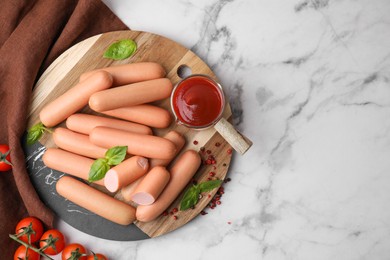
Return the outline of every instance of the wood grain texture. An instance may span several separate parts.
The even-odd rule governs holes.
[[[28,128],[39,122],[39,113],[44,106],[75,85],[79,80],[80,75],[84,72],[99,68],[144,61],[159,62],[165,69],[168,77],[174,85],[181,79],[177,73],[179,65],[187,65],[195,74],[206,74],[218,81],[210,68],[195,54],[181,45],[169,39],[151,33],[132,31],[117,31],[94,36],[72,47],[62,54],[44,73],[38,81],[34,89],[28,121]],[[155,135],[162,136],[168,131],[175,130],[184,135],[186,144],[182,151],[193,149],[199,151],[201,147],[211,151],[217,162],[214,166],[202,164],[194,178],[199,182],[207,180],[210,171],[215,172],[218,179],[224,179],[228,170],[231,159],[231,155],[227,152],[232,147],[212,128],[200,131],[188,129],[173,122],[167,129],[153,129]],[[179,219],[175,220],[171,217],[162,216],[149,223],[135,222],[138,227],[151,237],[159,236],[178,228],[197,216],[200,212],[209,202],[218,189],[216,189],[210,193],[212,197],[204,196],[195,208],[175,214]],[[102,56],[107,47],[117,41],[126,38],[132,39],[137,43],[138,48],[134,55],[127,59],[118,61],[103,58]],[[47,147],[56,147],[50,134],[45,134],[40,142]],[[155,103],[171,112],[169,98]],[[223,117],[229,120],[231,116],[231,109],[227,102]],[[168,209],[178,207],[183,192]],[[82,113],[97,114],[87,106],[82,109]],[[200,152],[203,159],[209,155],[205,152]],[[222,144],[218,147],[214,146],[217,142]],[[194,139],[198,142],[197,146],[193,143]],[[63,122],[58,126],[64,126]]]

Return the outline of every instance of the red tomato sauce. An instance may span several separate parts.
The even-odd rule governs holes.
[[[221,114],[223,107],[223,93],[213,81],[205,77],[199,76],[193,76],[181,82],[176,88],[172,98],[172,105],[178,120],[190,126],[199,127],[207,126],[213,123]]]

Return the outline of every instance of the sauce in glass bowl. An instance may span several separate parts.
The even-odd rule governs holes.
[[[171,104],[173,112],[174,113],[179,124],[182,124],[191,128],[206,128],[216,123],[221,116],[224,109],[224,105],[225,101],[221,86],[209,77],[204,75],[194,74],[184,79],[177,84],[174,89],[171,96]]]

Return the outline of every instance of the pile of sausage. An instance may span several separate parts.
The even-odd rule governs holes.
[[[169,131],[164,137],[154,136],[151,128],[167,128],[171,123],[171,115],[167,110],[150,104],[151,102],[168,98],[173,88],[171,81],[165,77],[166,72],[161,65],[151,62],[136,63],[104,68],[82,74],[78,83],[43,108],[40,113],[40,120],[47,127],[54,127],[66,120],[66,128],[58,127],[54,130],[53,139],[58,148],[48,148],[43,157],[43,161],[47,167],[87,180],[94,159],[104,158],[107,149],[116,146],[127,146],[128,157],[118,165],[111,168],[102,180],[94,182],[105,187],[108,191],[120,194],[121,201],[87,184],[67,175],[60,178],[56,185],[57,192],[67,199],[109,220],[122,225],[127,225],[135,221],[148,222],[154,220],[166,210],[190,181],[202,162],[199,155],[195,150],[188,150],[182,153],[169,168],[166,168],[178,154],[185,144],[185,138],[177,132]],[[104,115],[95,115],[76,113],[86,106]]]

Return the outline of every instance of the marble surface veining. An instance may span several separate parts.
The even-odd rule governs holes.
[[[132,29],[160,34],[182,44],[192,50],[211,66],[223,85],[232,107],[237,127],[255,143],[245,156],[235,155],[228,175],[233,180],[226,184],[222,205],[173,232],[158,238],[134,242],[118,242],[94,238],[75,230],[60,220],[58,224],[71,241],[83,243],[94,251],[104,253],[111,259],[195,259],[264,259],[268,260],[287,259],[390,259],[390,63],[390,0],[201,0],[197,1],[181,0],[156,1],[103,0]]]

